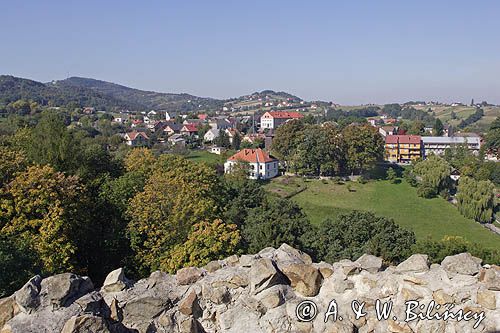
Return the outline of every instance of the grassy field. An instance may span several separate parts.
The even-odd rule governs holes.
[[[186,159],[196,162],[204,162],[211,165],[216,164],[222,164],[226,161],[228,156],[230,156],[235,152],[233,151],[226,151],[224,154],[220,155],[209,153],[208,151],[202,150],[192,150],[194,151],[190,151],[189,155],[186,156]]]
[[[461,216],[455,207],[441,198],[424,199],[417,196],[416,189],[405,183],[393,184],[386,181],[372,181],[365,184],[360,184],[356,182],[349,182],[343,185],[336,184],[332,181],[306,180],[295,178],[280,177],[273,180],[266,187],[270,192],[280,196],[289,196],[300,205],[313,223],[318,224],[328,217],[334,217],[342,213],[348,212],[354,209],[371,211],[378,215],[394,219],[397,223],[406,228],[414,231],[418,239],[430,238],[440,240],[446,235],[461,236],[472,242],[480,243],[486,247],[500,249],[500,237],[487,230],[474,221]],[[351,191],[346,184],[350,184]]]

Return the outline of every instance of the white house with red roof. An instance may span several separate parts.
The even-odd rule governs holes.
[[[264,113],[261,118],[261,128],[268,129],[274,129],[286,122],[293,119],[300,119],[304,117],[303,115],[298,112],[273,111],[271,111]]]
[[[126,144],[132,146],[145,146],[149,144],[149,138],[145,132],[131,131],[133,132],[126,133],[124,137],[125,141],[126,139]]]
[[[230,173],[238,164],[243,163],[248,164],[249,170],[248,169],[250,179],[270,179],[278,175],[278,160],[272,157],[260,148],[256,149],[243,149],[229,158],[224,165],[224,169],[225,173]]]
[[[189,136],[196,136],[198,133],[198,129],[197,124],[189,123],[183,125],[180,131],[180,135],[181,134]]]

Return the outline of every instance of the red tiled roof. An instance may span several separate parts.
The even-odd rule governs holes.
[[[259,148],[257,149],[244,149],[232,156],[227,160],[232,161],[243,161],[251,163],[261,162],[272,162],[277,160],[271,157],[265,152],[261,149]]]
[[[421,136],[415,135],[387,135],[385,139],[385,143],[390,144],[397,144],[395,143],[407,144],[411,143],[412,144],[419,144],[421,140]]]
[[[149,137],[145,134],[147,133],[141,132],[134,131],[127,133],[129,140],[134,140],[138,137],[136,136],[141,136],[145,138],[145,139],[149,139]]]
[[[198,131],[197,125],[195,124],[186,124],[182,127],[181,131],[196,132]]]
[[[303,118],[304,116],[298,112],[293,112],[275,111],[269,111],[271,112],[266,112],[274,118],[289,119],[294,119]]]
[[[397,144],[398,142],[398,136],[396,135],[387,135],[385,138],[385,143],[388,144]]]
[[[208,116],[207,114],[199,114],[197,115],[198,119],[202,120],[206,120]]]

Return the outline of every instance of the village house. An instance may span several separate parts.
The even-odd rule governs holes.
[[[91,107],[86,107],[84,108],[83,108],[82,112],[85,114],[89,115],[91,114],[95,114],[95,108]]]
[[[182,127],[182,125],[175,123],[171,122],[167,122],[164,126],[163,128],[163,132],[167,134],[169,136],[178,133],[180,133],[180,131]]]
[[[286,122],[293,119],[300,119],[304,117],[303,115],[297,112],[272,111],[264,113],[260,120],[261,128],[268,129],[274,129]]]
[[[132,128],[140,126],[144,123],[143,120],[139,119],[133,119],[132,122],[131,126]]]
[[[226,149],[224,147],[214,146],[209,150],[209,152],[214,154],[221,155]]]
[[[168,138],[168,142],[173,146],[179,146],[183,147],[186,145],[186,141],[182,134],[174,134]]]
[[[264,142],[266,137],[267,136],[263,133],[253,133],[249,134],[248,134],[243,137],[242,142],[248,142],[252,144],[253,144],[259,141]]]
[[[241,138],[242,136],[240,132],[237,129],[231,128],[227,129],[225,131],[229,139],[229,142],[232,144],[235,137],[238,136]]]
[[[213,120],[209,121],[209,125],[212,129],[225,130],[232,127],[231,123],[226,119],[224,118],[222,119],[218,118],[216,119],[211,119]]]
[[[219,132],[221,132],[217,129],[214,129],[212,128],[205,133],[204,137],[204,141],[208,142],[212,142],[219,136]]]
[[[378,128],[379,132],[383,137],[385,137],[389,135],[396,135],[397,133],[397,128],[393,126],[383,126]]]
[[[150,119],[156,119],[157,113],[156,111],[152,110],[148,112],[147,115]]]
[[[149,143],[149,138],[145,132],[131,131],[133,132],[126,133],[124,137],[125,140],[127,145],[135,147],[140,146],[147,146]]]
[[[238,164],[243,163],[248,164],[248,177],[251,179],[270,179],[278,175],[278,160],[269,156],[264,150],[260,149],[243,149],[229,158],[224,165],[224,169],[225,173],[229,173],[233,171]]]
[[[188,124],[184,124],[181,129],[180,132],[180,134],[192,137],[196,136],[198,132],[198,129],[196,124],[192,124],[190,123]]]

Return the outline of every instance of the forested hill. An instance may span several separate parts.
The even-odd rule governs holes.
[[[150,91],[144,91],[104,81],[86,78],[76,77],[72,77],[67,79],[59,81],[54,81],[48,84],[62,89],[75,87],[89,89],[94,92],[102,94],[131,105],[138,103],[141,107],[134,107],[148,110],[153,109],[191,111],[198,109],[209,109],[221,107],[224,102],[216,99],[199,97],[184,93],[177,94],[175,93],[162,93]]]
[[[85,78],[74,77],[63,80],[44,83],[22,78],[6,75],[0,75],[0,106],[22,99],[36,102],[42,105],[57,106],[64,106],[73,105],[77,107],[91,106],[103,110],[121,109],[138,110],[149,110],[153,109],[160,110],[193,111],[200,109],[209,109],[221,107],[224,101],[208,98],[203,98],[185,94],[162,93],[139,90],[108,82]]]
[[[0,106],[9,104],[18,100],[23,100],[34,101],[41,105],[58,106],[64,106],[73,104],[76,106],[93,106],[97,108],[104,109],[115,107],[128,107],[123,102],[115,99],[110,96],[105,96],[89,89],[75,86],[71,87],[60,88],[32,80],[5,75],[0,75]]]

